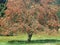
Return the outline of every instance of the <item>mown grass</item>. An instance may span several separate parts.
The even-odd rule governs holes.
[[[48,35],[42,34],[44,35],[38,35],[34,34],[32,38],[32,41],[31,42],[27,42],[28,36],[27,38],[27,34],[21,34],[18,36],[0,36],[0,45],[60,45],[60,36],[56,36]]]
[[[27,34],[21,34],[18,36],[0,36],[0,42],[7,42],[13,40],[26,40],[26,42],[28,38]],[[43,34],[45,35],[37,35],[35,33],[32,37],[32,40],[38,40],[43,39],[41,40],[48,39],[53,39],[60,40],[60,36],[55,36],[47,35]]]

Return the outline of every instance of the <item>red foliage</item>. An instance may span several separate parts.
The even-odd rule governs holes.
[[[41,2],[39,3],[34,3],[37,1],[33,2],[31,1],[33,0],[24,0],[26,1],[20,0],[8,0],[7,6],[7,10],[5,12],[6,17],[0,22],[1,23],[3,24],[1,25],[3,28],[6,27],[9,29],[7,30],[13,30],[14,33],[14,31],[17,32],[18,30],[22,30],[24,32],[25,31],[30,32],[28,31],[33,31],[34,33],[35,30],[39,30],[38,31],[42,29],[44,26],[45,28],[47,24],[49,26],[50,25],[54,27],[55,25],[57,27],[59,22],[57,21],[59,21],[57,16],[56,13],[58,10],[58,9],[57,5],[53,5],[49,3],[51,3],[55,0],[38,0]],[[53,6],[54,6],[54,7],[53,8]]]

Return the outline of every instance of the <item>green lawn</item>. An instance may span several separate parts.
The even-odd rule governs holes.
[[[18,36],[0,36],[0,45],[60,45],[60,36],[56,36],[46,35],[36,35],[34,34],[32,38],[32,41],[31,42],[27,42],[27,37],[28,39],[27,34],[21,34]]]
[[[0,36],[0,42],[7,42],[11,40],[27,40],[28,39],[27,34],[21,34],[18,36]],[[56,36],[46,35],[35,35],[35,33],[32,37],[32,40],[38,40],[43,39],[41,40],[48,39],[53,39],[60,40],[60,36]]]

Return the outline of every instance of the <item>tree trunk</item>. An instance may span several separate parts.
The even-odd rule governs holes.
[[[32,34],[28,34],[28,42],[30,42],[32,37]]]

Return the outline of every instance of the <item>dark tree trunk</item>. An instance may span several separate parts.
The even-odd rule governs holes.
[[[28,34],[28,42],[30,42],[32,37],[32,34]]]

